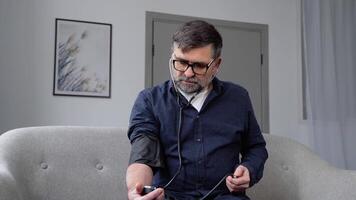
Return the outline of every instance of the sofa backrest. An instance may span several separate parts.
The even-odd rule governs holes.
[[[118,200],[127,199],[127,193],[125,183],[125,175],[130,152],[130,144],[126,133],[126,129],[101,127],[50,127],[37,127],[17,129],[9,131],[0,136],[0,200]],[[317,199],[330,200],[336,199],[341,200],[356,199],[356,171],[339,170],[332,167],[323,161],[306,147],[290,139],[272,135],[265,135],[269,157],[266,163],[263,179],[252,188],[248,189],[248,193],[252,200],[313,200]]]
[[[34,127],[30,128],[17,129],[7,132],[0,137],[0,168],[7,168],[15,181],[16,180],[15,184],[21,199],[26,200],[62,200],[66,199],[85,200],[116,200],[127,199],[125,181],[125,174],[127,166],[130,146],[125,129],[115,128],[64,127]]]
[[[297,200],[301,199],[299,195],[298,186],[299,182],[298,180],[298,176],[302,176],[302,174],[296,174],[295,168],[302,157],[306,156],[304,147],[299,145],[288,139],[281,137],[268,134],[263,134],[267,144],[267,148],[269,155],[268,159],[265,166],[264,175],[261,181],[253,187],[248,190],[248,194],[252,199],[281,200]],[[295,150],[299,148],[303,149]]]

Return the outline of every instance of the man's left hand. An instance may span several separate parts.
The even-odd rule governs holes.
[[[231,192],[240,192],[245,190],[249,187],[250,179],[249,170],[245,167],[243,165],[239,165],[236,169],[233,175],[227,177],[226,180],[226,185],[230,191]]]

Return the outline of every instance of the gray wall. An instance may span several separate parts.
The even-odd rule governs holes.
[[[130,110],[137,93],[144,88],[145,38],[145,12],[150,11],[227,20],[269,24],[269,51],[270,133],[299,138],[303,143],[308,143],[306,127],[305,123],[302,119],[300,32],[300,0],[233,0],[217,1],[213,0],[199,1],[184,0],[178,1],[156,0],[96,0],[77,1],[67,0],[58,1],[50,0],[0,0],[0,132],[19,127],[45,125],[79,125],[102,126],[127,126]],[[112,73],[112,99],[105,99],[52,96],[54,48],[54,25],[56,17],[109,23],[113,24]]]

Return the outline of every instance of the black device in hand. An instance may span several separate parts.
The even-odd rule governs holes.
[[[141,194],[141,195],[145,195],[155,190],[156,189],[158,189],[156,187],[152,186],[144,186],[142,191]]]

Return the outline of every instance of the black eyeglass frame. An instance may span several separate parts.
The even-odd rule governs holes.
[[[205,64],[205,72],[203,73],[196,73],[195,69],[194,71],[195,66],[199,65],[203,65],[203,63],[196,62],[192,63],[189,63],[189,61],[178,59],[172,59],[172,64],[174,69],[180,72],[185,72],[190,67],[191,67],[194,74],[199,75],[205,75],[209,68],[212,64],[217,58],[216,56],[215,58],[211,60],[208,64]],[[175,61],[176,63],[177,61],[181,62],[185,64],[186,64],[186,66],[184,70],[177,69],[175,65]]]

